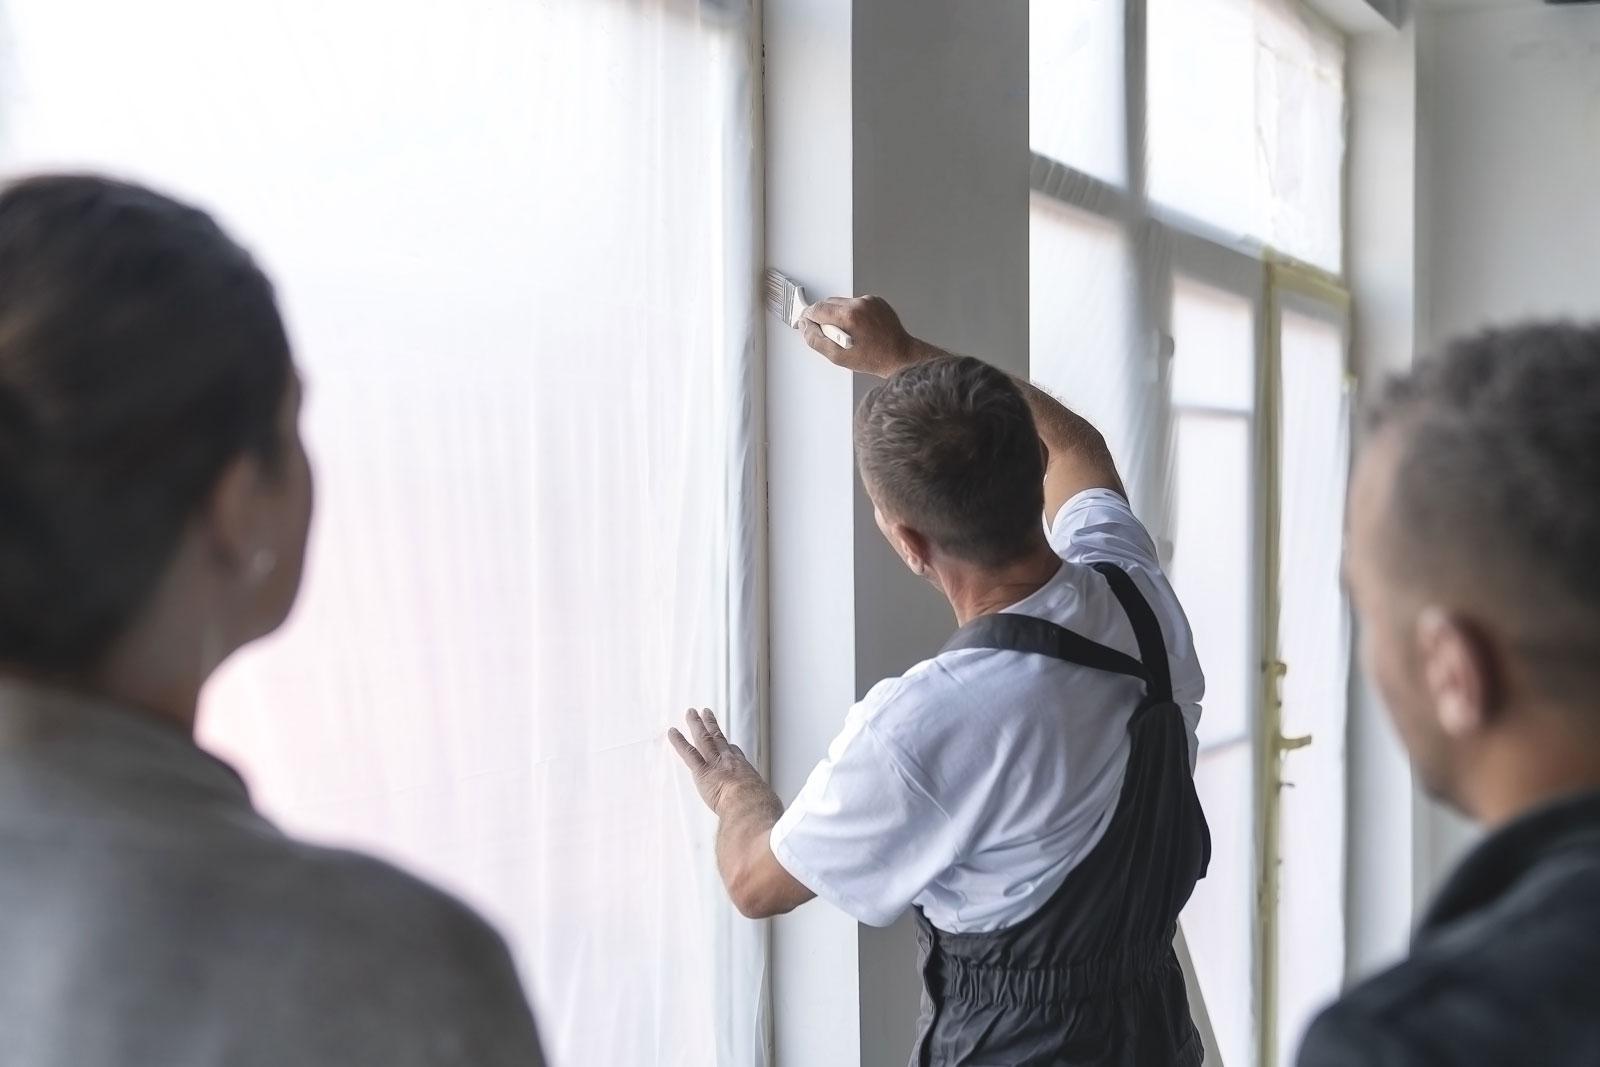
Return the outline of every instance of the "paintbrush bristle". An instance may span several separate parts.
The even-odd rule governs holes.
[[[765,276],[766,286],[766,297],[768,308],[788,326],[794,326],[794,312],[795,296],[798,286],[779,271],[768,269]]]

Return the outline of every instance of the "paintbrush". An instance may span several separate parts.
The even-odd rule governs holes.
[[[787,326],[798,329],[810,303],[802,287],[779,271],[768,269],[765,275],[767,307]],[[849,334],[833,325],[819,324],[824,335],[841,348],[848,349],[852,347],[853,341]]]

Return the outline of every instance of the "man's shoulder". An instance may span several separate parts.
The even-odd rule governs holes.
[[[963,681],[952,667],[952,653],[942,653],[918,663],[901,675],[884,679],[872,687],[852,708],[846,722],[844,736],[871,736],[899,751],[908,744],[913,751],[936,733],[942,720],[959,718],[959,709],[965,699]]]
[[[1452,1010],[1453,997],[1437,995],[1457,982],[1457,966],[1423,954],[1412,956],[1351,989],[1316,1019],[1306,1034],[1298,1067],[1341,1067],[1358,1063],[1375,1067],[1396,1067],[1435,1062],[1424,1057],[1418,1039],[1428,1044],[1439,1037],[1444,1015]]]
[[[1466,1065],[1560,1062],[1600,1062],[1600,1014],[1592,1009],[1592,976],[1600,967],[1600,855],[1571,853],[1547,863],[1497,903],[1441,929],[1424,933],[1408,959],[1354,989],[1316,1020],[1305,1041],[1299,1067]]]
[[[913,665],[902,674],[886,678],[874,685],[857,705],[869,718],[876,719],[884,716],[946,704],[960,699],[964,688],[963,676],[969,663],[987,656],[1004,654],[988,649],[966,649],[939,652]]]
[[[1541,982],[1522,988],[1494,977],[1493,962],[1480,959],[1484,977],[1476,979],[1459,970],[1405,964],[1356,989],[1323,1012],[1308,1030],[1297,1063],[1298,1067],[1523,1067],[1527,1064],[1600,1062],[1600,1020],[1593,1011],[1591,989],[1582,982]]]
[[[985,648],[944,651],[915,665],[901,675],[888,678],[873,686],[851,710],[839,739],[854,745],[870,745],[906,773],[918,777],[934,763],[969,744],[972,736],[982,733],[987,746],[1005,746],[1015,733],[995,734],[984,726],[1014,715],[1039,700],[1059,701],[1059,684],[1046,686],[1047,676],[1018,666],[1018,653]]]
[[[1388,1032],[1354,996],[1348,996],[1324,1011],[1312,1024],[1305,1036],[1296,1062],[1298,1067],[1410,1067],[1423,1063],[1405,1044],[1403,1036]]]
[[[945,650],[915,664],[903,674],[886,679],[873,686],[858,704],[861,715],[880,731],[897,722],[914,720],[918,729],[932,728],[942,714],[962,721],[976,709],[990,709],[996,706],[996,698],[1009,693],[1020,699],[1031,690],[1041,688],[1054,692],[1059,689],[1053,676],[1025,669],[1019,670],[1018,658],[1025,654],[1003,648],[963,647]]]

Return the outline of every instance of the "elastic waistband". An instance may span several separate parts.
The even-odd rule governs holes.
[[[1022,968],[1000,965],[975,957],[953,955],[937,947],[928,978],[943,997],[972,1002],[1035,1005],[1081,1000],[1135,988],[1178,971],[1176,956],[1170,941],[1160,940],[1054,967]]]

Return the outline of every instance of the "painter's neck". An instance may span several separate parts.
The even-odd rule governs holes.
[[[1063,562],[1045,543],[1017,562],[995,569],[978,569],[945,578],[945,590],[956,616],[958,625],[963,625],[977,618],[1002,611],[1038,592],[1058,574]]]

